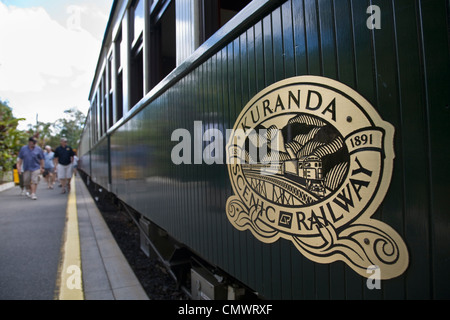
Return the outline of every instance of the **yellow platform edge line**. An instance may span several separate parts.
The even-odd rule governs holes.
[[[84,300],[81,263],[81,255],[79,234],[78,221],[78,217],[76,201],[76,195],[75,176],[71,180],[70,189],[66,213],[66,222],[64,235],[65,237],[62,247],[61,258],[58,274],[56,300]]]

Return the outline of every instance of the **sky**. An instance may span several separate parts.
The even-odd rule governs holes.
[[[0,0],[0,100],[7,101],[16,118],[27,118],[20,122],[19,129],[27,129],[29,124],[36,124],[37,119],[41,122],[53,122],[64,117],[64,110],[76,107],[86,115],[89,107],[88,96],[100,52],[102,41],[113,0]]]

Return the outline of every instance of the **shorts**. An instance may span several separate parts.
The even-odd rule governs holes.
[[[23,174],[23,179],[25,188],[26,187],[30,186],[30,184],[36,184],[36,186],[39,182],[39,178],[40,170],[35,170],[37,171],[25,171]]]
[[[44,170],[43,177],[45,177],[49,175],[49,174],[53,174],[54,172],[54,168],[45,168]]]
[[[69,179],[72,177],[73,171],[72,164],[67,165],[63,165],[59,164],[58,163],[57,170],[58,179]]]

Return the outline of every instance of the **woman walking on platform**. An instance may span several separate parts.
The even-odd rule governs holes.
[[[44,177],[47,183],[49,189],[53,189],[54,185],[55,178],[54,175],[54,162],[53,164],[54,157],[54,153],[51,149],[51,147],[47,145],[45,148],[44,157],[45,157],[45,161],[43,177]]]

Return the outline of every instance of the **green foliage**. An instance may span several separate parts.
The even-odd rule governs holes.
[[[35,125],[28,124],[27,136],[34,136],[37,140],[37,144],[42,148],[43,148],[47,145],[51,146],[55,143],[59,143],[56,139],[54,129],[54,124],[52,123],[37,122],[37,124]]]
[[[78,146],[80,138],[82,133],[86,118],[84,114],[76,108],[72,108],[64,111],[68,118],[63,118],[58,120],[55,124],[55,126],[58,132],[60,137],[65,137],[68,141],[68,145],[74,148]]]
[[[58,120],[54,123],[49,123],[39,122],[35,125],[29,125],[28,130],[22,131],[17,129],[19,122],[26,119],[20,118],[15,118],[7,102],[0,100],[0,173],[11,171],[16,160],[21,147],[27,144],[27,141],[30,136],[34,136],[38,140],[38,145],[44,148],[47,144],[54,148],[59,147],[61,137],[67,138],[69,145],[76,149],[80,138],[85,121],[85,115],[76,108],[65,110],[66,117]]]
[[[68,141],[68,145],[74,148],[76,148],[80,139],[85,121],[85,115],[76,108],[72,108],[64,111],[67,117],[59,119],[54,123],[49,123],[39,122],[35,125],[29,125],[28,134],[30,136],[35,136],[38,141],[38,145],[43,148],[47,145],[51,146],[54,149],[60,145],[60,138],[65,137]]]
[[[13,166],[16,161],[17,154],[20,150],[21,146],[26,143],[26,133],[17,129],[19,122],[25,119],[20,118],[15,118],[12,113],[12,109],[8,105],[8,103],[0,100],[0,171],[11,171]]]

